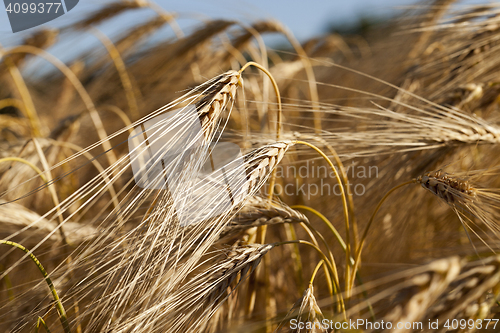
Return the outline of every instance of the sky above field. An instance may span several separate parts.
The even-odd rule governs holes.
[[[179,13],[181,25],[188,25],[183,20],[188,21],[190,17],[195,18],[226,18],[237,19],[248,23],[257,20],[265,18],[274,18],[284,23],[302,41],[325,31],[329,24],[341,24],[354,21],[361,16],[370,16],[374,15],[381,16],[390,14],[395,8],[413,5],[417,0],[310,0],[306,1],[298,0],[170,0],[156,0],[158,4],[166,10]],[[59,26],[69,24],[73,21],[80,19],[83,15],[97,8],[102,1],[94,0],[80,0],[79,4],[72,11],[57,19],[47,24],[47,26]],[[11,39],[12,35],[4,7],[0,3],[0,41],[5,38]],[[125,25],[136,18],[130,17],[125,17],[116,21],[116,25]]]
[[[296,36],[300,40],[305,40],[326,31],[327,27],[333,24],[338,26],[351,23],[362,17],[386,17],[401,9],[407,8],[420,2],[416,0],[268,0],[155,0],[159,5],[168,11],[179,13],[180,17],[181,27],[190,25],[186,21],[203,18],[226,18],[235,19],[249,23],[259,19],[270,18],[277,19],[287,26]],[[80,0],[79,4],[70,12],[47,24],[47,26],[63,26],[80,19],[86,14],[98,8],[101,3],[110,1],[92,0]],[[5,39],[9,40],[13,37],[4,7],[0,3],[0,43]],[[137,12],[134,16],[126,15],[112,24],[115,26],[124,26],[140,19]],[[484,3],[495,2],[490,0],[465,0],[461,3]]]
[[[268,18],[275,18],[287,26],[299,40],[305,40],[325,31],[330,24],[339,24],[352,22],[363,16],[370,16],[374,15],[381,16],[389,15],[398,7],[408,6],[416,3],[416,0],[302,0],[254,0],[250,1],[240,0],[213,0],[209,1],[199,0],[181,1],[159,0],[156,2],[164,8],[177,12],[200,12],[212,17],[222,17],[241,20],[247,22],[251,22]]]
[[[362,17],[378,19],[394,15],[399,11],[418,5],[421,1],[413,0],[250,0],[155,0],[165,10],[179,14],[177,20],[182,29],[188,33],[200,25],[200,21],[218,18],[236,20],[249,24],[258,20],[274,18],[278,20],[288,27],[297,38],[301,41],[326,33],[329,27],[334,26],[340,28],[351,25]],[[92,34],[70,34],[60,38],[65,40],[49,51],[64,61],[68,61],[86,49],[103,48]],[[126,30],[135,24],[145,22],[156,14],[149,9],[142,9],[127,12],[99,26],[99,29],[112,38],[122,34]],[[82,19],[102,5],[112,1],[92,0],[80,0],[79,4],[71,11],[45,25],[45,27],[64,27]],[[4,46],[13,46],[38,28],[33,28],[16,34],[12,33],[4,6],[0,2],[0,43]],[[158,32],[152,39],[153,41],[174,37],[172,31],[168,26]],[[275,35],[271,37],[267,37],[266,42],[271,45],[286,41],[283,36]],[[488,3],[493,2],[486,0],[464,0],[459,3]]]

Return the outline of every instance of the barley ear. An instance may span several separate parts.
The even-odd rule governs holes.
[[[204,95],[196,105],[198,112],[199,119],[200,119],[205,136],[207,138],[212,134],[218,119],[225,109],[233,103],[235,99],[238,86],[242,86],[241,73],[234,71],[229,71],[216,78],[202,94]],[[200,87],[203,88],[205,84]]]
[[[295,223],[308,222],[307,216],[291,208],[283,203],[272,203],[270,206],[267,199],[255,196],[249,197],[240,211],[233,217],[229,223],[223,230],[220,236],[221,239],[238,236],[244,231],[251,228],[265,225],[269,225],[289,223]]]
[[[258,184],[259,184],[268,177],[278,164],[280,163],[288,149],[296,143],[292,141],[281,141],[257,149],[246,156],[246,163],[248,184],[250,189],[254,188]]]
[[[416,178],[416,182],[422,185],[422,187],[436,195],[450,205],[472,203],[476,196],[476,190],[469,182],[442,171],[436,171],[427,173]]]
[[[314,289],[312,284],[309,284],[309,286],[305,291],[301,299],[296,302],[283,322],[279,326],[277,331],[283,333],[287,332],[294,333],[325,333],[328,331],[322,326],[322,321],[324,318],[323,314],[317,303],[314,293]],[[295,318],[299,322],[306,324],[310,328],[299,329],[301,328],[292,329],[288,322],[290,318]]]

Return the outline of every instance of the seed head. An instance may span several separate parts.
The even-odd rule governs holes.
[[[250,188],[254,187],[259,181],[265,179],[274,169],[282,159],[289,148],[295,144],[295,142],[286,140],[278,142],[259,148],[247,156],[247,176]]]
[[[210,133],[216,120],[225,109],[235,98],[238,85],[241,85],[241,74],[236,71],[228,71],[220,76],[203,92],[204,96],[197,104],[198,114],[204,131]]]
[[[420,176],[416,180],[416,182],[422,185],[422,186],[450,204],[468,202],[472,202],[476,196],[476,189],[470,185],[468,181],[458,178],[439,169],[438,171],[430,172]]]

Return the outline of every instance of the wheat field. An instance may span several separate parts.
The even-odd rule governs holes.
[[[187,32],[176,23],[183,16],[145,0],[106,2],[78,22],[60,29],[38,29],[14,47],[0,47],[0,332],[267,332],[500,332],[500,170],[500,8],[499,4],[468,5],[452,0],[425,1],[363,31],[327,34],[300,43],[283,23],[267,20],[245,23],[214,18],[201,20]],[[50,52],[63,39],[94,36],[100,47],[82,51],[70,61],[63,61]],[[134,10],[149,18],[116,36],[108,36],[99,30],[100,25]],[[278,35],[287,43],[277,48],[263,42],[267,35]],[[167,29],[176,37],[150,41],[159,29]],[[26,70],[35,59],[44,72],[40,76]]]

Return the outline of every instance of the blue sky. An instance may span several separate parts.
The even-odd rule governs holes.
[[[189,17],[229,18],[249,22],[265,18],[276,18],[290,28],[299,40],[304,40],[323,32],[330,22],[342,23],[352,21],[363,15],[368,16],[373,15],[382,16],[392,13],[395,9],[407,7],[416,4],[418,0],[250,0],[156,0],[157,3],[165,9],[180,14],[181,27],[189,26]],[[80,0],[79,4],[69,13],[47,24],[47,26],[59,26],[69,24],[79,19],[86,13],[90,12],[106,1],[94,0]],[[0,42],[8,42],[13,39],[4,6],[0,3]],[[136,12],[133,16],[126,16],[114,22],[113,26],[122,26],[135,21],[139,21],[148,14]],[[484,3],[495,2],[491,0],[467,0],[461,2],[472,3]],[[110,33],[114,30],[110,27]]]
[[[304,41],[310,38],[325,32],[326,28],[332,24],[343,24],[356,21],[361,16],[376,16],[381,17],[393,14],[398,10],[415,6],[419,1],[413,0],[261,0],[156,0],[157,4],[168,11],[177,13],[180,27],[187,32],[200,24],[200,19],[219,18],[238,20],[248,24],[255,21],[270,18],[275,18],[287,26],[300,41]],[[58,45],[49,51],[64,61],[68,61],[73,57],[86,49],[101,49],[102,45],[91,34],[66,34]],[[142,9],[128,12],[98,27],[102,31],[110,37],[116,36],[132,25],[146,21],[155,14],[149,9]],[[81,19],[110,0],[80,0],[79,4],[70,12],[46,24],[47,27],[59,27],[66,26]],[[36,28],[14,34],[11,31],[3,3],[0,3],[0,43],[5,46],[12,46],[18,43],[20,39],[32,33]],[[166,27],[156,34],[155,38],[166,38],[173,37],[172,30]],[[485,0],[463,0],[462,3],[488,3],[493,1]],[[282,36],[278,36],[274,38],[268,38],[267,41],[278,42]]]
[[[195,17],[228,18],[240,20],[247,23],[264,18],[276,18],[290,28],[299,40],[304,40],[324,31],[329,22],[345,22],[354,20],[361,15],[369,15],[373,14],[382,15],[390,13],[396,7],[408,6],[416,2],[415,0],[310,0],[306,1],[288,0],[254,0],[250,1],[242,0],[157,0],[156,2],[166,10],[179,13],[180,15],[181,26],[186,27],[190,26],[189,17]],[[91,0],[80,0],[79,4],[69,13],[47,24],[47,26],[59,26],[67,24],[79,19],[85,14],[97,8],[103,1]],[[9,41],[14,40],[3,5],[0,3],[0,42],[9,44]],[[117,20],[113,23],[114,27],[121,26],[148,16],[148,13],[137,12],[132,16],[127,16]],[[109,33],[113,33],[113,27],[108,27]]]
[[[250,1],[236,0],[217,0],[207,1],[199,0],[181,1],[159,0],[156,2],[166,9],[171,8],[172,11],[182,12],[186,11],[204,13],[212,17],[220,16],[250,22],[265,18],[275,18],[290,28],[297,38],[303,40],[323,32],[328,23],[337,21],[342,22],[354,20],[361,15],[367,15],[374,14],[381,15],[390,13],[397,6],[407,6],[415,3],[415,0],[306,0],[302,1],[292,0],[254,0]]]

